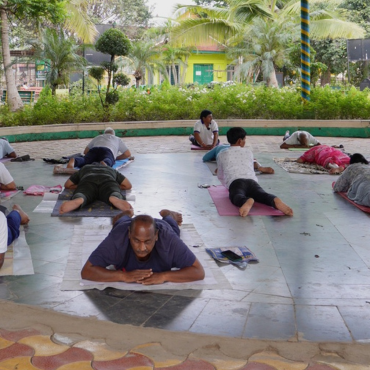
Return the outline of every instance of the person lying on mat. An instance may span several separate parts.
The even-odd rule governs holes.
[[[203,162],[209,162],[214,161],[216,160],[219,153],[224,150],[230,147],[230,145],[228,144],[223,144],[217,146],[208,152],[203,156]],[[270,167],[262,167],[259,162],[255,159],[254,160],[254,170],[259,171],[262,173],[270,174],[274,174],[274,170]]]
[[[205,275],[203,267],[193,253],[180,238],[180,231],[179,226],[182,222],[182,214],[164,209],[159,212],[163,219],[155,219],[148,215],[140,215],[133,218],[133,209],[124,211],[115,221],[113,228],[107,237],[90,256],[82,269],[81,274],[83,279],[102,282],[116,282],[137,283],[145,285],[161,284],[167,282],[174,282],[179,283],[203,280]],[[116,269],[106,269],[112,264]]]
[[[13,178],[3,163],[0,163],[0,190],[16,190],[16,185]]]
[[[212,112],[208,110],[203,110],[200,115],[200,120],[195,123],[193,134],[189,136],[189,139],[193,145],[201,147],[209,150],[220,144],[219,143],[219,139],[218,128],[217,122],[213,120]]]
[[[16,158],[17,156],[14,149],[13,148],[5,137],[1,138],[0,139],[0,159],[5,158]]]
[[[347,192],[347,197],[351,200],[358,204],[368,207],[370,207],[370,169],[369,162],[364,158],[362,154],[356,153],[350,156],[350,164],[344,171],[338,179],[335,184],[333,188],[334,192]]]
[[[121,193],[121,190],[128,190],[132,188],[130,181],[120,173],[114,169],[105,165],[97,163],[85,166],[70,177],[64,185],[66,189],[75,189],[72,198],[72,200],[64,202],[61,206],[59,212],[61,214],[72,211],[91,203],[96,200],[100,200],[118,209],[124,211],[132,208],[130,204],[126,201]]]
[[[120,160],[128,158],[132,158],[129,150],[122,140],[115,135],[115,131],[109,127],[105,129],[104,134],[98,136],[93,139],[87,146],[84,151],[84,157],[71,158],[67,164],[67,168],[72,168],[77,167],[81,168],[87,164],[91,164],[95,162],[99,162],[108,166],[111,167],[113,166],[116,160]],[[118,153],[122,153],[119,156]]]
[[[308,132],[306,131],[299,131],[293,132],[290,136],[288,130],[283,138],[283,142],[280,146],[281,149],[298,148],[308,148],[312,146],[320,145],[319,141]]]
[[[19,237],[20,231],[20,225],[28,224],[29,220],[28,216],[22,209],[19,205],[14,205],[12,210],[7,216],[2,212],[0,210],[0,268],[3,266],[5,254],[8,246],[12,244],[13,241]]]
[[[314,147],[305,152],[302,156],[297,159],[297,163],[302,163],[317,164],[329,170],[329,174],[337,174],[343,172],[345,168],[349,165],[350,161],[350,157],[338,149],[336,149],[327,145],[323,145],[319,145]]]
[[[253,168],[253,154],[249,149],[245,148],[246,134],[245,130],[240,127],[233,127],[227,133],[227,139],[230,144],[229,148],[220,152],[217,158],[217,166],[218,168],[217,175],[221,182],[229,191],[229,198],[232,203],[239,208],[239,214],[243,217],[247,216],[255,201],[275,208],[281,211],[286,215],[293,216],[293,210],[288,206],[279,198],[274,195],[265,192],[259,184]]]

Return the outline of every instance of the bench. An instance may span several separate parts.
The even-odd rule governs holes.
[[[24,104],[29,104],[33,102],[34,102],[35,92],[31,90],[22,90],[20,91],[18,90],[19,95],[21,99]],[[1,101],[3,102],[7,102],[7,90],[3,90],[2,96],[1,97]]]

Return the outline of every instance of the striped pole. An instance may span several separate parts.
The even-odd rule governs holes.
[[[310,52],[309,17],[309,4],[308,0],[301,0],[301,97],[304,103],[308,102],[310,99]]]

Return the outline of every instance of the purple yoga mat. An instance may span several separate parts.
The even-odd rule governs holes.
[[[5,162],[11,161],[12,158],[4,158],[6,157],[0,159],[1,164],[2,163],[6,163]]]
[[[214,202],[218,212],[222,216],[239,216],[239,211],[238,207],[234,206],[229,199],[229,193],[227,189],[223,186],[211,186],[208,190],[211,197]],[[276,209],[266,205],[256,202],[255,202],[253,206],[248,215],[261,216],[283,216],[284,214],[280,211]]]
[[[191,144],[191,150],[209,150],[205,148],[204,148]]]

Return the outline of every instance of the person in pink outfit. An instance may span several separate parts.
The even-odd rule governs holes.
[[[327,145],[318,145],[306,151],[300,158],[296,159],[298,163],[314,163],[319,165],[329,170],[329,174],[334,174],[343,172],[346,167],[350,164],[350,157],[346,154],[339,150],[334,148]]]

